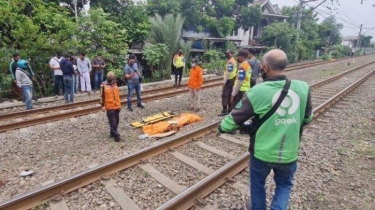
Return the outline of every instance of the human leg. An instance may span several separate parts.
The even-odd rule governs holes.
[[[192,110],[195,108],[194,103],[194,96],[195,98],[194,94],[194,90],[191,88],[189,88],[189,94],[190,108]]]
[[[181,69],[180,67],[178,71],[179,77],[178,85],[179,85],[180,87],[183,73],[183,67],[181,67]]]
[[[81,75],[80,76],[81,90],[83,92],[87,91],[86,90],[85,83],[85,78],[83,74]]]
[[[100,73],[95,71],[94,74],[94,91],[97,91],[99,81],[99,77],[100,75],[98,74]]]
[[[132,96],[134,91],[135,86],[133,85],[135,84],[129,81],[128,82],[128,90],[127,103],[128,109],[131,109]]]
[[[293,162],[295,163],[287,164],[279,164],[273,169],[274,173],[274,180],[276,184],[276,187],[274,196],[271,205],[271,210],[286,210],[288,205],[291,189],[293,186],[293,181],[294,173],[296,172],[297,168],[297,162]]]
[[[71,77],[68,77],[68,83],[65,85],[68,85],[69,97],[69,102],[74,102],[74,84],[73,86],[74,82],[73,84],[74,79],[73,76],[69,76]]]
[[[65,102],[68,103],[69,101],[68,95],[69,91],[68,87],[69,89],[69,81],[67,76],[64,76],[64,80],[63,78],[64,84],[64,89],[65,87],[64,94]]]
[[[32,87],[30,86],[24,86],[22,87],[23,93],[23,97],[24,95],[26,108],[28,110],[32,109]]]
[[[268,165],[268,164],[255,158],[252,154],[251,156],[250,161],[250,186],[251,202],[252,210],[266,210],[266,196],[265,181],[270,172],[271,168]]]
[[[136,83],[135,85],[135,89],[137,97],[137,106],[141,108],[144,108],[142,104],[141,93],[141,83]]]
[[[117,131],[118,124],[117,117],[117,111],[119,110],[107,110],[107,116],[109,121],[110,129],[110,135],[114,137],[115,137],[115,139],[119,137],[119,135]]]
[[[54,78],[54,95],[57,96],[59,95],[59,84],[60,80],[59,79],[59,75],[55,75]]]
[[[91,73],[88,72],[84,73],[84,74],[86,86],[86,91],[89,92],[91,91],[91,85],[90,74]]]
[[[195,109],[198,110],[200,109],[200,93],[201,91],[197,89],[194,90],[195,98]]]
[[[177,86],[178,72],[178,68],[175,68],[174,75],[175,73],[175,86]]]
[[[60,78],[60,82],[63,95],[64,95],[65,90],[64,86],[66,85],[64,85],[63,76],[61,75],[58,77]]]

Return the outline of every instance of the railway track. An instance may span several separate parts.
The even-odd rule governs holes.
[[[139,151],[135,153],[87,170],[70,177],[0,203],[0,209],[26,209],[34,207],[46,202],[52,210],[57,209],[75,209],[67,204],[66,200],[79,189],[86,188],[77,194],[82,194],[93,189],[93,183],[97,183],[96,186],[101,186],[111,197],[118,207],[125,209],[143,209],[141,200],[135,195],[131,195],[130,191],[124,192],[125,184],[121,185],[119,181],[131,179],[123,173],[136,167],[143,172],[136,174],[139,180],[153,179],[157,183],[156,188],[166,189],[160,194],[167,194],[168,201],[158,202],[152,207],[160,209],[187,209],[195,205],[205,205],[204,198],[224,183],[229,183],[234,188],[244,192],[248,191],[247,187],[231,178],[248,167],[249,155],[246,151],[248,142],[239,140],[232,136],[226,134],[216,137],[213,131],[220,121],[214,121],[208,125],[187,134]],[[323,81],[311,86],[313,103],[316,104],[313,114],[317,117],[375,73],[375,70],[367,71],[363,69],[353,69]],[[177,159],[182,165],[186,165],[202,174],[205,178],[191,181],[185,186],[178,180],[164,174],[157,166],[159,155],[164,155],[172,163],[171,157]],[[213,164],[203,164],[201,159],[210,159],[214,162],[220,162],[220,166]],[[220,149],[216,148],[211,144],[216,141],[220,141]],[[195,153],[199,150],[204,150],[206,154]],[[145,200],[151,202],[146,196]],[[225,146],[232,143],[231,147]],[[122,176],[121,180],[118,176]]]
[[[100,99],[91,100],[58,106],[52,106],[50,107],[19,112],[0,115],[0,118],[4,121],[0,121],[0,133],[12,130],[45,123],[61,120],[82,116],[97,112],[101,110],[99,103],[100,103]],[[186,87],[183,86],[178,88],[174,87],[168,87],[157,89],[145,91],[142,93],[144,94],[143,99],[144,102],[161,99],[178,95],[186,92]],[[222,85],[221,78],[215,78],[207,81],[202,89],[216,87]],[[350,70],[331,78],[333,80],[355,71],[359,69],[364,68],[375,63],[375,62],[371,62],[364,65],[355,68]],[[126,104],[127,100],[123,99],[121,103]],[[122,98],[127,98],[125,94]],[[134,103],[135,98],[131,99]]]

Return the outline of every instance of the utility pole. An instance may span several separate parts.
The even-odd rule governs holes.
[[[361,24],[360,27],[359,36],[358,34],[357,48],[360,48],[361,40],[361,36],[363,24]]]
[[[316,0],[309,0],[303,1],[305,0],[300,0],[298,11],[297,18],[297,28],[296,26],[297,32],[297,37],[296,41],[298,42],[298,41],[300,37],[301,19],[302,20],[303,4],[308,3],[306,2],[318,1]],[[323,1],[324,2],[327,0]]]
[[[72,2],[74,6],[75,14],[76,23],[78,24],[78,19],[77,8],[78,0],[73,0],[73,2]]]

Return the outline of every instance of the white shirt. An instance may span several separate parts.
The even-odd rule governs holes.
[[[49,63],[49,65],[54,67],[55,68],[60,68],[60,62],[62,58],[53,57],[53,59],[52,57]],[[60,70],[54,70],[54,75],[63,75],[62,71]]]

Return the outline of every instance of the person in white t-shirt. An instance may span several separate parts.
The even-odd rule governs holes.
[[[62,53],[60,52],[56,52],[56,56],[51,58],[50,63],[49,61],[50,69],[54,71],[54,92],[55,98],[59,98],[58,97],[60,89],[61,87],[64,96],[64,89],[63,74],[60,68],[60,64]]]

